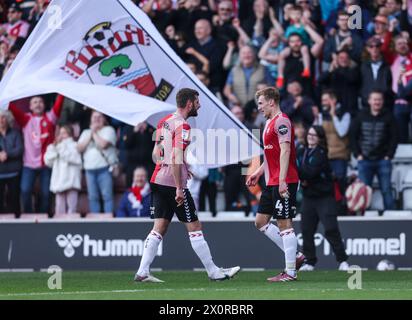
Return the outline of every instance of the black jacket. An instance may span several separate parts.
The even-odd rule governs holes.
[[[0,164],[0,174],[6,174],[20,172],[22,165],[22,157],[24,148],[23,147],[23,142],[22,137],[20,133],[17,129],[8,129],[5,136],[0,134],[0,151],[5,151],[7,154],[7,160]]]
[[[317,198],[321,197],[334,196],[334,187],[332,173],[327,155],[327,150],[320,147],[310,149],[304,146],[300,146],[297,151],[297,162],[299,177],[301,181],[302,192],[304,197]]]
[[[392,114],[389,110],[383,109],[379,115],[373,116],[369,110],[364,110],[358,114],[358,115],[351,124],[350,134],[351,142],[351,148],[355,156],[361,155],[368,160],[381,160],[386,157],[393,158],[397,147],[397,131],[396,122]]]
[[[391,108],[392,108],[394,100],[394,94],[392,90],[392,75],[391,71],[390,66],[383,61],[379,68],[376,80],[373,77],[373,73],[371,63],[371,61],[367,61],[362,63],[361,68],[361,91],[362,103],[365,108],[368,104],[367,102],[369,94],[372,90],[377,89],[383,91],[385,95],[385,106]]]

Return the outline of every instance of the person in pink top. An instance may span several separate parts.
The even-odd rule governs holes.
[[[40,175],[40,202],[36,211],[43,213],[49,212],[49,200],[50,194],[49,187],[50,185],[51,171],[45,164],[44,159],[44,155],[48,146],[54,142],[55,125],[60,115],[64,99],[65,98],[59,94],[53,107],[49,112],[45,112],[45,104],[42,96],[35,96],[30,99],[30,113],[25,113],[13,103],[10,103],[9,108],[15,118],[18,125],[22,128],[24,141],[23,167],[20,186],[23,205],[23,213],[33,213],[32,197],[36,179]]]
[[[165,117],[158,122],[156,134],[156,142],[153,152],[153,157],[157,160],[156,168],[151,179],[152,196],[151,201],[151,217],[155,220],[153,229],[149,234],[146,239],[140,266],[134,278],[135,282],[163,282],[150,274],[150,266],[156,256],[159,244],[162,240],[175,213],[180,221],[184,223],[188,231],[188,235],[193,249],[200,259],[206,270],[210,279],[216,281],[230,279],[240,271],[240,267],[236,267],[225,269],[217,267],[213,261],[209,247],[203,235],[202,228],[196,212],[196,208],[192,197],[187,187],[187,181],[191,175],[188,169],[185,152],[190,143],[190,126],[186,119],[190,117],[196,117],[200,108],[199,93],[195,90],[183,87],[176,95],[177,108],[176,112]]]

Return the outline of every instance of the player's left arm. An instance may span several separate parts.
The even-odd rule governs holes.
[[[184,199],[182,179],[182,166],[185,165],[185,151],[187,147],[190,143],[190,126],[187,124],[183,124],[177,128],[174,134],[173,141],[172,172],[176,187],[176,195],[175,199],[178,205],[178,206],[182,204]]]
[[[292,130],[290,120],[286,118],[281,118],[277,120],[275,128],[278,137],[280,148],[280,155],[279,164],[280,168],[279,175],[279,194],[285,198],[288,194],[288,187],[286,181],[286,177],[288,172],[291,149],[291,143],[293,143],[291,133]]]

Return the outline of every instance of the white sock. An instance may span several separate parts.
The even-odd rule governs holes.
[[[284,246],[282,237],[280,235],[280,231],[278,227],[271,223],[269,223],[267,224],[261,228],[259,230],[263,233],[272,241],[283,251],[284,251]]]
[[[283,241],[285,256],[286,271],[289,275],[294,276],[296,275],[296,259],[297,243],[297,239],[293,228],[290,228],[280,232],[280,236],[282,237]]]
[[[197,255],[200,259],[206,270],[209,276],[213,276],[219,269],[213,261],[209,247],[203,235],[202,231],[197,231],[193,232],[189,232],[189,238],[193,249]]]
[[[160,243],[162,240],[162,236],[157,232],[153,230],[152,230],[147,237],[145,241],[142,258],[140,264],[137,274],[140,276],[146,276],[150,274],[150,266],[154,259],[157,253],[158,247]]]

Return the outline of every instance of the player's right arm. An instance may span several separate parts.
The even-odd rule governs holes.
[[[249,177],[246,182],[246,185],[249,186],[255,186],[264,172],[264,161],[261,166],[251,175]]]

